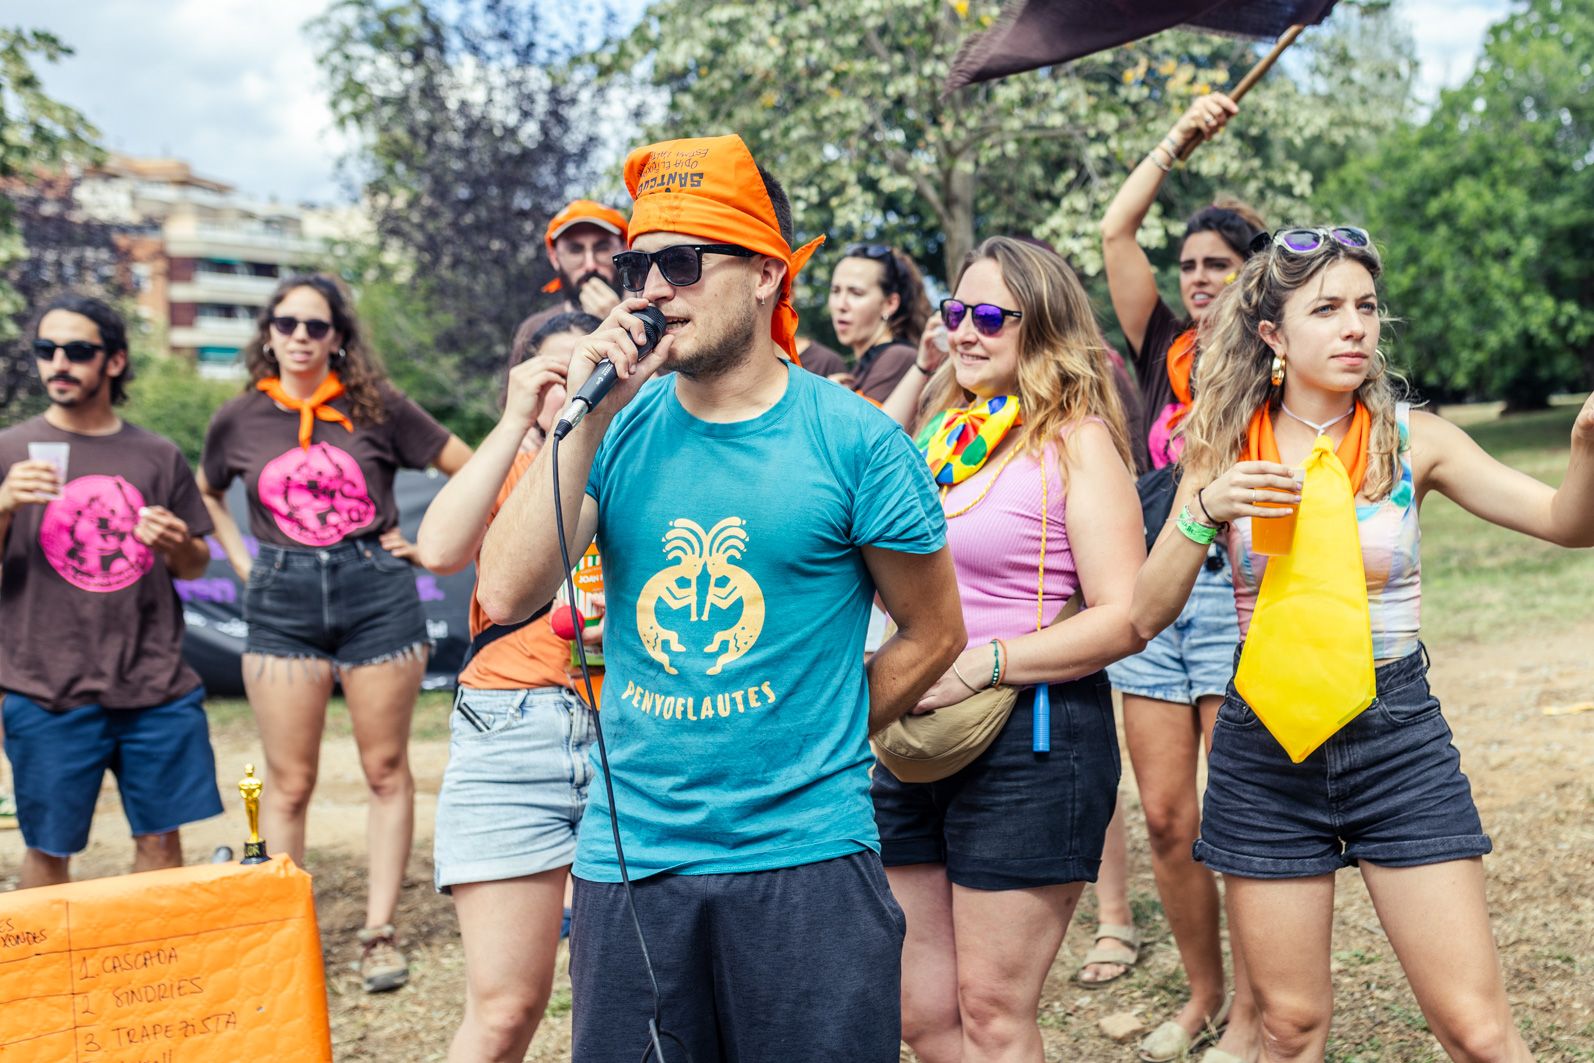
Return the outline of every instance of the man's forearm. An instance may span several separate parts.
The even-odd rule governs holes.
[[[208,568],[210,557],[209,547],[204,537],[189,537],[186,541],[163,552],[167,570],[175,579],[188,580],[200,578]]]
[[[965,636],[960,617],[954,625],[939,624],[929,631],[900,630],[873,655],[867,667],[870,702],[869,731],[873,735],[906,714],[936,680],[943,675],[964,647]]]

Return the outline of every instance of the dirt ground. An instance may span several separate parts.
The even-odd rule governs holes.
[[[1496,853],[1487,859],[1490,901],[1517,1021],[1540,1061],[1594,1061],[1594,711],[1546,714],[1594,699],[1594,622],[1554,633],[1518,634],[1489,643],[1434,646],[1433,684],[1446,709]],[[448,750],[443,741],[417,741],[413,753],[418,786],[416,848],[401,903],[399,919],[413,966],[410,987],[381,997],[365,996],[352,972],[354,930],[362,923],[363,788],[350,738],[328,739],[311,827],[311,863],[329,978],[335,1057],[342,1061],[441,1060],[460,1013],[463,983],[462,955],[451,905],[431,889],[430,851],[434,804]],[[1049,1061],[1133,1060],[1133,1044],[1115,1044],[1102,1035],[1097,1022],[1113,1012],[1133,1012],[1153,1026],[1176,1010],[1183,984],[1176,953],[1156,898],[1132,779],[1125,778],[1124,796],[1129,805],[1131,898],[1146,945],[1137,972],[1110,987],[1088,993],[1069,982],[1095,917],[1090,892],[1053,967],[1041,1008]],[[1336,1013],[1328,1059],[1344,1063],[1442,1059],[1393,957],[1356,873],[1341,874],[1334,943]],[[229,815],[184,831],[189,860],[204,860],[218,843],[241,847],[244,830],[234,779],[260,753],[251,729],[238,723],[214,735]],[[90,849],[76,863],[79,877],[119,873],[130,855],[115,790],[106,788]],[[570,985],[561,969],[552,1004],[527,1058],[541,1063],[568,1060]],[[21,842],[15,831],[0,832],[0,889],[13,888]]]

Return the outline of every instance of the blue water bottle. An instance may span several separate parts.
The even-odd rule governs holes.
[[[1032,750],[1036,753],[1050,753],[1050,715],[1049,684],[1041,683],[1034,688],[1032,729],[1033,733]]]

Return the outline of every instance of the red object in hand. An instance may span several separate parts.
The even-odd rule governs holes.
[[[558,606],[550,613],[550,622],[552,629],[557,636],[566,640],[574,640],[577,636],[577,632],[584,626],[585,618],[579,610],[572,606]]]

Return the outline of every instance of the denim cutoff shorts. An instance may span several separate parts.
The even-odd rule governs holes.
[[[261,543],[246,587],[243,613],[248,626],[245,652],[275,657],[329,659],[339,666],[358,666],[425,652],[429,645],[424,613],[415,584],[414,567],[383,548],[374,536],[343,541],[325,548],[287,548]]]
[[[1034,753],[1033,687],[1022,691],[1010,716],[990,746],[966,767],[944,779],[928,783],[904,783],[876,761],[871,788],[884,866],[944,863],[948,881],[972,889],[1008,890],[1097,880],[1106,831],[1116,805],[1121,766],[1110,688],[1105,671],[1050,686],[1050,753]]]
[[[1234,655],[1239,636],[1231,569],[1224,551],[1213,546],[1208,561],[1198,572],[1190,597],[1175,622],[1150,640],[1142,652],[1107,666],[1113,687],[1121,693],[1192,706],[1203,696],[1223,695],[1234,672]]]
[[[1254,878],[1317,877],[1364,860],[1385,867],[1412,867],[1480,856],[1492,852],[1441,708],[1428,686],[1426,650],[1420,647],[1409,656],[1377,668],[1375,702],[1299,764],[1294,764],[1232,685],[1218,713],[1212,741],[1200,836],[1193,846],[1194,857],[1216,872]]]
[[[593,772],[588,758],[597,734],[592,713],[574,693],[559,687],[513,690],[488,690],[460,687],[451,714],[449,759],[438,798],[434,837],[434,883],[441,893],[460,883],[496,881],[541,873],[573,863],[578,829],[587,801]]]

